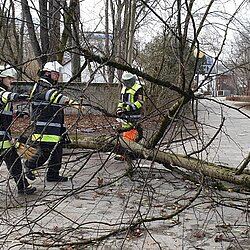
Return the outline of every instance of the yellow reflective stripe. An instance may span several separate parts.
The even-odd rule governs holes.
[[[2,103],[6,104],[8,101],[8,97],[10,93],[11,92],[6,92],[2,93]]]
[[[130,111],[130,106],[128,105],[124,108],[128,111]]]
[[[38,134],[33,134],[32,137],[32,141],[36,141],[49,142],[59,142],[61,138],[61,136],[54,135]]]
[[[142,107],[142,103],[139,101],[137,101],[133,104],[139,109]]]
[[[54,91],[51,96],[49,101],[53,103],[55,103],[54,100],[55,102],[56,95],[59,93],[56,91]]]
[[[127,90],[127,93],[131,93],[129,94],[134,95],[136,91],[142,87],[142,86],[136,83],[137,84],[134,84],[131,88]]]
[[[120,102],[118,105],[118,107],[123,108],[124,107],[124,103]]]
[[[122,128],[126,129],[130,129],[133,128],[134,124],[133,126],[133,123],[129,122],[122,124]]]
[[[60,99],[63,95],[62,94],[58,94],[53,101],[53,103],[59,103],[58,99]]]
[[[9,140],[4,140],[6,141],[0,141],[0,149],[5,149],[9,148],[13,146]]]
[[[137,90],[141,88],[142,86],[136,83],[131,87],[133,88],[131,88],[126,91],[129,95],[129,101],[132,103],[134,103],[134,96]]]
[[[133,89],[128,89],[126,92],[132,95],[134,95],[136,91]]]
[[[11,107],[11,103],[10,102],[6,104],[4,108],[4,111],[10,111]],[[12,111],[11,113],[8,115],[12,115]]]

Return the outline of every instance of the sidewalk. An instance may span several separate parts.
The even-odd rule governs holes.
[[[207,108],[201,108],[205,106],[200,105],[201,110],[200,115],[201,122],[203,122],[208,125],[204,127],[206,132],[210,138],[215,134],[221,123],[223,118],[225,118],[225,122],[220,134],[216,139],[211,146],[211,150],[209,153],[209,158],[212,162],[224,165],[228,165],[234,167],[239,166],[244,159],[248,154],[250,150],[250,111],[245,109],[237,110],[239,107],[235,105],[235,102],[225,100],[225,98],[215,98],[215,100],[221,102],[223,104],[217,104],[204,100],[204,104]],[[231,108],[222,105],[224,104],[233,108]]]
[[[223,165],[227,165],[232,167],[236,167],[240,165],[244,158],[248,155],[250,148],[249,142],[250,138],[250,111],[242,109],[240,113],[233,101],[228,101],[221,97],[219,98],[213,98],[213,102],[209,100],[203,99],[200,100],[198,106],[198,121],[201,126],[201,130],[199,131],[200,141],[194,140],[189,141],[185,144],[185,148],[189,154],[190,153],[203,147],[206,146],[218,131],[224,117],[225,120],[223,126],[211,145],[208,146],[203,154],[198,156],[203,160]],[[182,143],[179,143],[176,153],[184,153]]]

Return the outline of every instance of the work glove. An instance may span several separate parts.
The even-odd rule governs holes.
[[[79,103],[73,100],[68,100],[66,104],[73,108],[77,109],[82,112],[86,109]]]
[[[25,160],[29,160],[38,154],[38,150],[36,148],[32,147],[31,146],[20,142],[16,142],[15,146],[19,155],[25,159]]]

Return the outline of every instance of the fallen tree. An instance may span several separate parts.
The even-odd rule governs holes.
[[[69,146],[72,148],[79,148],[92,149],[105,152],[112,150],[115,147],[120,147],[124,150],[129,152],[133,152],[138,158],[142,158],[160,163],[166,166],[171,166],[174,171],[176,167],[188,170],[199,174],[205,176],[216,179],[221,181],[225,181],[234,184],[239,185],[246,188],[250,188],[250,173],[246,169],[243,173],[239,174],[236,168],[232,166],[233,167],[218,165],[198,159],[193,157],[177,154],[166,152],[162,150],[156,148],[148,149],[141,144],[136,143],[132,141],[122,139],[121,137],[107,136],[102,136],[94,137],[88,136],[83,139],[76,141]]]

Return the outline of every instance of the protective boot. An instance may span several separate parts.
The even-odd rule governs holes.
[[[32,185],[28,183],[27,179],[23,176],[21,177],[17,180],[15,180],[17,184],[18,189],[18,193],[20,194],[24,194],[28,195],[33,194],[36,190],[36,188],[32,186]]]

